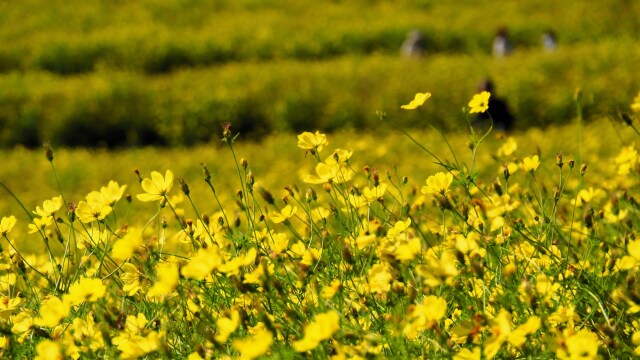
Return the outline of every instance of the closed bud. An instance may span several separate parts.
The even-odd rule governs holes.
[[[248,166],[248,162],[247,159],[243,158],[240,161],[240,163],[242,167],[242,168],[246,170]]]
[[[203,173],[203,177],[206,182],[210,182],[211,176],[211,175],[207,167],[204,163],[201,163]]]
[[[134,172],[136,175],[139,182],[140,184],[143,180],[143,178],[139,170],[137,169],[135,169]]]
[[[259,188],[259,192],[262,198],[270,205],[274,205],[275,202],[272,194],[268,191],[262,188]]]
[[[619,116],[627,126],[632,126],[633,121],[631,117],[628,113],[624,112],[620,112],[622,111],[618,110],[618,114]]]
[[[505,163],[503,167],[503,176],[507,182],[510,176],[510,172],[507,164]]]
[[[570,160],[568,164],[569,164],[570,169],[573,169],[575,165],[575,161],[574,160]]]
[[[190,193],[190,189],[188,185],[184,180],[185,179],[181,177],[177,179],[180,185],[181,191],[188,197]]]
[[[52,162],[54,157],[53,151],[49,143],[48,142],[44,142],[43,145],[44,150],[45,148],[45,153],[46,159],[50,162]]]
[[[313,189],[309,188],[308,188],[305,194],[305,198],[307,202],[316,201],[317,199],[317,194]]]
[[[564,164],[563,161],[562,153],[558,153],[556,156],[556,162],[558,167],[562,168]]]
[[[580,168],[580,175],[584,175],[587,169],[587,164],[585,163],[583,163]]]

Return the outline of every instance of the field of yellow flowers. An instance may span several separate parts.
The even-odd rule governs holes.
[[[1,214],[0,287],[1,291],[0,351],[3,357],[48,359],[79,358],[336,358],[451,358],[458,359],[531,358],[589,359],[640,356],[640,242],[637,238],[639,159],[635,143],[639,135],[635,122],[640,106],[640,94],[628,113],[622,112],[617,123],[577,125],[562,130],[511,136],[469,126],[464,136],[448,138],[432,128],[427,137],[400,129],[383,142],[349,136],[351,149],[320,132],[304,132],[297,136],[297,155],[281,150],[283,140],[257,145],[257,151],[281,153],[270,164],[255,164],[241,154],[241,142],[230,123],[222,131],[226,169],[212,171],[216,163],[198,165],[194,155],[184,154],[162,168],[135,171],[139,185],[112,180],[96,185],[80,199],[61,190],[32,206],[21,200],[21,183],[37,183],[43,174],[0,183],[4,202],[17,204],[15,213]],[[463,112],[465,120],[488,110],[489,92],[475,95]],[[58,154],[47,144],[43,160],[59,186]],[[414,113],[429,105],[430,93],[419,93],[401,109]],[[200,173],[200,180],[173,171],[193,162]],[[359,149],[368,161],[378,156],[386,168],[361,164]],[[603,128],[613,129],[618,136],[603,142]],[[87,157],[86,168],[96,161],[100,155]],[[155,162],[137,159],[148,166]]]

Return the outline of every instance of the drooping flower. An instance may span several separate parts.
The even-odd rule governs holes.
[[[164,199],[171,189],[173,184],[174,175],[171,170],[167,170],[164,177],[159,172],[153,171],[151,173],[151,178],[144,178],[141,185],[145,193],[139,194],[136,197],[141,201],[147,202],[152,201],[156,201]]]
[[[484,91],[480,93],[475,95],[474,95],[468,105],[470,108],[470,113],[483,113],[488,110],[489,106],[489,99],[491,95],[490,92]]]
[[[417,93],[414,98],[409,104],[403,105],[401,107],[402,109],[409,110],[413,110],[420,106],[421,106],[431,97],[431,93],[427,92],[423,93]]]

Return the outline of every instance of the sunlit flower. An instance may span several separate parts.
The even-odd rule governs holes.
[[[37,355],[33,360],[62,360],[64,357],[59,344],[54,341],[45,339],[38,343],[36,347]]]
[[[261,328],[256,331],[252,336],[242,339],[238,339],[233,341],[232,345],[236,350],[240,352],[240,359],[254,359],[266,353],[273,343],[273,336],[267,329]]]
[[[42,302],[39,312],[41,316],[34,321],[39,326],[48,327],[52,328],[58,325],[62,319],[63,319],[67,316],[70,309],[68,304],[64,303],[60,298],[53,296]]]
[[[122,289],[127,295],[132,296],[136,294],[141,288],[140,279],[141,281],[141,275],[136,266],[130,263],[126,263],[121,266],[122,273],[120,274],[120,278],[123,282],[123,287]]]
[[[29,233],[33,233],[42,232],[46,229],[46,227],[52,224],[53,223],[53,219],[50,215],[46,217],[38,218],[34,218],[32,223],[28,225],[29,231]]]
[[[449,188],[453,180],[453,175],[449,172],[446,173],[440,172],[436,174],[428,177],[426,181],[427,185],[422,187],[421,192],[424,194],[439,194],[444,195],[449,192]]]
[[[102,201],[81,201],[79,202],[75,211],[79,219],[84,223],[89,223],[95,221],[101,221],[108,215],[113,211],[112,207]]]
[[[52,198],[51,200],[44,200],[43,204],[41,209],[38,205],[33,213],[41,217],[53,216],[54,213],[60,209],[63,203],[62,196]]]
[[[310,150],[318,152],[322,151],[322,150],[328,143],[326,135],[317,131],[314,133],[308,132],[304,132],[298,135],[298,147],[306,150]]]
[[[598,336],[589,330],[583,329],[574,334],[565,337],[561,344],[564,346],[558,346],[556,353],[557,359],[566,360],[580,359],[581,360],[596,359],[598,350]]]
[[[100,278],[82,278],[70,286],[68,294],[63,296],[63,301],[71,306],[79,305],[84,302],[94,302],[100,300],[106,294],[106,287]]]
[[[113,206],[116,202],[120,200],[124,193],[127,187],[127,185],[120,186],[117,182],[113,181],[109,181],[108,185],[105,187],[101,187],[100,193],[102,194],[108,205]]]
[[[174,176],[171,170],[167,170],[164,177],[159,172],[153,171],[151,173],[151,178],[144,178],[141,185],[145,193],[139,194],[136,197],[141,201],[147,202],[152,201],[156,201],[164,199],[171,189],[173,185]]]
[[[330,312],[318,314],[313,321],[304,327],[304,337],[292,344],[294,350],[298,352],[304,352],[315,349],[321,342],[332,338],[333,334],[339,330],[340,315],[335,311],[328,311]]]
[[[488,110],[489,106],[489,99],[491,95],[488,91],[484,91],[480,93],[475,95],[474,95],[472,99],[468,105],[470,109],[470,113],[483,113]]]
[[[297,207],[295,206],[287,205],[279,212],[275,211],[271,212],[269,216],[273,223],[281,223],[288,220],[289,219],[297,212]]]
[[[178,265],[174,263],[161,263],[157,265],[157,280],[152,287],[148,290],[147,295],[148,298],[156,298],[171,295],[177,286],[179,281],[179,274]]]
[[[415,109],[420,106],[421,106],[431,97],[431,93],[427,92],[423,93],[417,93],[414,98],[409,104],[403,105],[401,107],[402,109],[411,110]]]
[[[4,237],[5,236],[11,231],[12,231],[15,226],[16,222],[16,219],[14,215],[7,217],[3,217],[0,222],[0,237]]]
[[[529,172],[533,172],[538,168],[540,164],[538,155],[535,155],[531,157],[525,157],[522,161],[520,165],[520,166],[524,171]]]

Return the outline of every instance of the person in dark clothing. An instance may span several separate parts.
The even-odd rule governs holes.
[[[514,118],[510,111],[507,102],[496,95],[493,83],[490,79],[485,79],[478,85],[478,92],[487,91],[491,94],[488,105],[488,109],[486,112],[477,114],[472,123],[473,126],[477,128],[488,128],[492,123],[494,129],[507,132],[512,131],[514,124]]]

